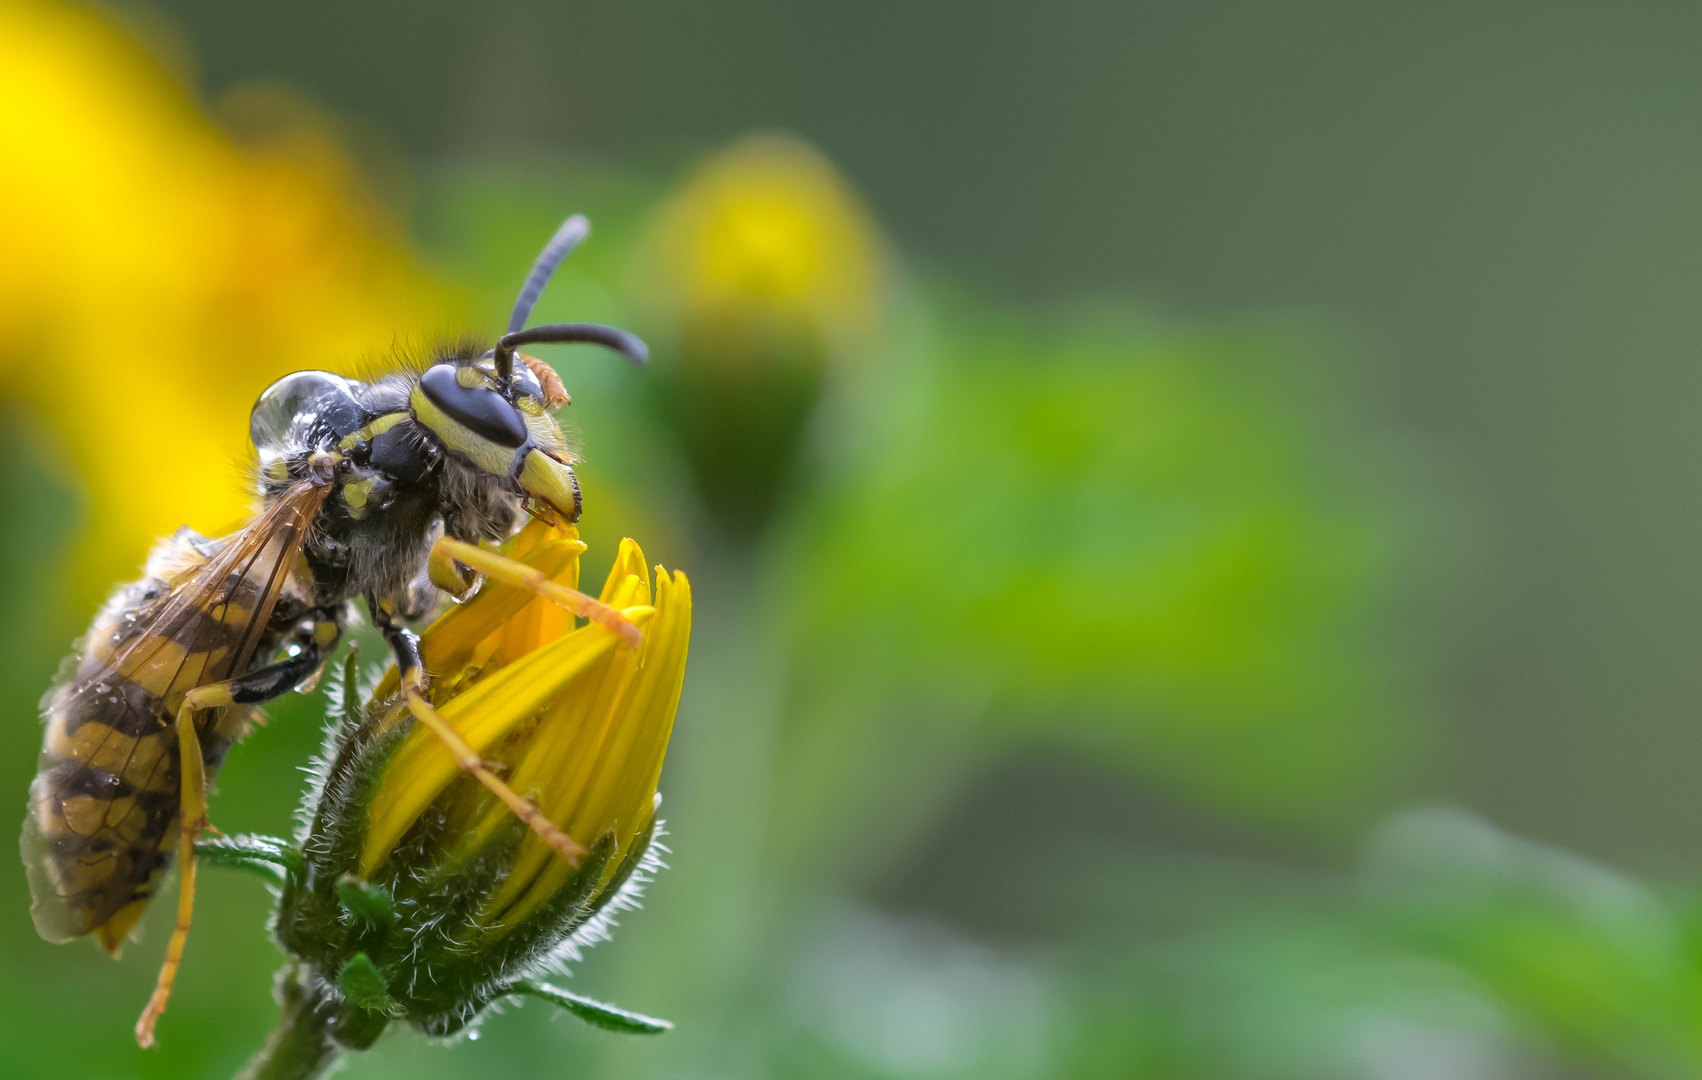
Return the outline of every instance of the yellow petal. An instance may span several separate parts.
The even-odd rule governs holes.
[[[647,648],[640,659],[640,674],[633,684],[626,723],[632,734],[626,753],[608,758],[601,784],[586,799],[587,810],[602,803],[603,820],[587,829],[587,835],[600,835],[604,829],[615,828],[624,848],[649,812],[678,705],[689,644],[691,601],[689,583],[682,572],[671,579],[658,568],[657,615],[647,636]]]
[[[594,622],[541,648],[471,687],[442,706],[441,713],[473,749],[481,754],[519,724],[533,718],[554,695],[616,645],[620,638]],[[410,731],[393,755],[369,807],[368,831],[362,849],[359,874],[368,877],[422,812],[460,772],[451,754],[422,726]],[[629,620],[641,627],[649,622],[654,609],[640,606],[624,611]]]
[[[553,787],[562,799],[544,806],[546,813],[573,836],[589,841],[614,829],[617,847],[604,875],[611,877],[641,831],[649,827],[655,791],[679,699],[689,640],[691,605],[689,583],[683,574],[669,576],[657,567],[656,614],[647,631],[644,649],[634,661],[625,653],[615,659],[626,662],[618,688],[597,722],[588,723],[563,763],[567,771]],[[490,933],[494,936],[519,923],[560,889],[573,871],[540,841],[530,836],[523,843],[512,874],[480,912],[479,921],[494,923]]]
[[[683,572],[676,572],[671,580],[658,566],[657,618],[652,623],[651,636],[654,642],[650,655],[644,659],[646,681],[634,692],[633,710],[641,731],[635,745],[649,748],[648,758],[635,755],[614,790],[629,794],[626,806],[617,806],[616,822],[635,832],[649,816],[682,691],[689,646],[692,603],[689,581]],[[632,834],[623,833],[623,850]]]
[[[614,605],[615,590],[621,586],[628,577],[636,577],[641,581],[648,596],[650,581],[643,553],[638,544],[628,537],[622,542],[599,598],[604,603]]]
[[[621,649],[572,686],[572,703],[544,717],[511,780],[516,790],[536,799],[546,816],[557,823],[567,820],[578,805],[614,728],[620,723],[626,691],[638,667],[638,654]],[[551,847],[534,837],[524,839],[512,871],[481,912],[480,921],[490,921],[502,916],[550,865],[559,861]],[[603,594],[607,602],[619,607],[651,600],[646,583],[617,563]],[[493,798],[480,826],[473,830],[474,844],[482,842],[496,826],[508,820],[508,810]],[[536,897],[522,902],[516,918],[521,918],[543,897]],[[560,884],[553,879],[541,887],[545,898]]]

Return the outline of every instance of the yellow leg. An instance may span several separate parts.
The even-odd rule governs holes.
[[[629,647],[636,649],[642,642],[641,632],[618,611],[588,595],[556,583],[538,570],[500,554],[445,537],[438,540],[431,553],[434,559],[449,558],[487,577],[516,587],[529,589],[561,606],[577,616],[597,622],[621,636]]]
[[[462,598],[470,591],[476,580],[474,573],[458,563],[441,544],[434,544],[428,559],[428,571],[431,582],[445,592],[458,599]]]
[[[179,741],[181,782],[179,855],[180,867],[180,890],[176,922],[158,977],[156,987],[135,1028],[136,1040],[141,1047],[148,1048],[155,1044],[154,1027],[165,1010],[182,957],[193,916],[196,869],[194,844],[200,832],[206,828],[205,769],[193,716],[198,710],[230,704],[230,692],[224,685],[216,684],[191,690],[177,713],[176,732]]]
[[[480,757],[424,698],[417,688],[409,686],[404,694],[409,710],[417,720],[431,730],[452,754],[462,771],[470,773],[507,805],[514,814],[524,822],[572,866],[577,866],[586,849],[550,821],[532,801],[520,795],[494,774]]]

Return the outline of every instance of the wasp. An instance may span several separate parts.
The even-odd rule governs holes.
[[[102,608],[43,701],[45,736],[21,841],[38,933],[56,943],[91,934],[115,956],[176,857],[181,869],[177,919],[153,994],[135,1029],[139,1044],[149,1046],[181,962],[194,908],[195,840],[206,827],[206,789],[229,749],[253,721],[254,706],[311,684],[341,640],[358,599],[394,653],[405,707],[447,742],[455,758],[570,861],[583,850],[483,765],[426,701],[416,624],[438,606],[442,593],[462,599],[485,577],[528,588],[638,644],[638,630],[618,612],[479,545],[509,538],[527,517],[570,528],[582,511],[573,450],[550,412],[569,398],[552,367],[517,350],[523,345],[580,342],[602,345],[642,364],[648,352],[637,336],[587,322],[526,327],[536,301],[556,268],[589,231],[577,214],[565,222],[532,265],[503,334],[491,349],[465,339],[361,381],[324,371],[300,371],[278,380],[259,396],[250,417],[259,504],[253,520],[234,534],[210,539],[186,527],[155,545],[139,581],[120,587]]]

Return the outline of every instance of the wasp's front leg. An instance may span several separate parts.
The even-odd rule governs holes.
[[[428,558],[428,576],[432,584],[457,600],[464,599],[477,582],[477,574],[469,568],[457,562],[447,549],[440,543],[433,545]]]
[[[562,585],[535,568],[501,554],[470,544],[445,537],[438,540],[432,550],[432,559],[457,563],[488,578],[530,591],[563,607],[574,615],[600,624],[620,636],[630,648],[637,649],[642,642],[642,635],[638,628],[619,611],[589,595]]]

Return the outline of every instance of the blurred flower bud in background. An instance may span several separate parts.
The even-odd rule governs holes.
[[[650,303],[662,408],[684,451],[699,493],[715,522],[732,537],[760,532],[774,513],[830,367],[851,357],[875,327],[881,306],[888,264],[884,242],[860,199],[829,162],[805,143],[779,136],[749,136],[702,165],[655,214],[637,264],[638,292]]]
[[[348,688],[298,865],[288,874],[276,927],[280,942],[306,965],[298,979],[335,1013],[331,1035],[343,1047],[364,1048],[395,1018],[440,1037],[460,1031],[494,1000],[519,993],[548,997],[607,1027],[659,1031],[667,1025],[584,1001],[533,981],[541,971],[579,957],[578,948],[606,936],[614,913],[632,904],[648,870],[656,869],[657,784],[681,689],[691,622],[690,589],[683,574],[649,573],[637,544],[625,542],[600,596],[645,632],[636,652],[599,623],[574,629],[572,616],[531,591],[487,581],[475,597],[441,617],[421,637],[433,705],[477,754],[499,765],[514,790],[532,801],[583,851],[573,862],[563,858],[459,766],[428,728],[403,724],[394,668],[378,687],[370,709],[361,709]],[[507,552],[562,585],[575,586],[582,543],[534,522],[510,544]]]

